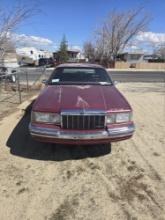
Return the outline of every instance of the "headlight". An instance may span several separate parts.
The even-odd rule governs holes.
[[[127,122],[132,120],[132,114],[131,112],[128,112],[124,113],[114,113],[106,116],[106,122],[107,124],[118,123]]]
[[[130,113],[120,113],[116,114],[116,123],[126,122],[130,121],[131,117],[130,118]]]
[[[38,122],[47,123],[56,124],[60,124],[61,122],[61,118],[59,114],[54,113],[50,113],[36,112],[32,112],[31,118],[32,120],[32,122]]]

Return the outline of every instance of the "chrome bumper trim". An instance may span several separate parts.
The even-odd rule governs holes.
[[[45,128],[44,128],[29,124],[29,130],[31,135],[35,137],[52,138],[57,139],[61,139],[80,140],[88,140],[103,139],[120,138],[127,136],[132,135],[135,129],[135,128],[134,124],[129,125],[124,127],[109,129],[103,131],[99,131],[93,132],[94,133],[88,131],[83,133],[84,132],[75,131],[77,132],[69,131],[61,131],[57,129]]]

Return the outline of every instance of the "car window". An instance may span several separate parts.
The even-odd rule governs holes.
[[[110,78],[105,70],[101,68],[57,68],[52,74],[49,80],[49,84],[66,84],[79,83],[83,83],[87,84],[92,83],[98,83],[102,82],[107,83],[112,83]]]

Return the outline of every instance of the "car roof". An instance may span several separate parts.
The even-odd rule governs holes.
[[[76,67],[83,68],[81,67],[88,68],[104,68],[102,66],[97,64],[83,63],[63,63],[65,64],[61,64],[56,67],[56,68],[63,67],[72,67],[70,68],[74,67],[72,68]]]

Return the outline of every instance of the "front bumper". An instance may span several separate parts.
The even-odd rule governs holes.
[[[131,124],[120,127],[108,128],[107,130],[93,131],[73,131],[75,132],[68,130],[69,131],[52,128],[47,128],[36,125],[29,124],[29,129],[30,133],[35,139],[46,142],[65,143],[72,143],[70,144],[77,143],[81,144],[86,143],[84,144],[93,143],[106,143],[114,141],[117,141],[130,138],[133,134],[135,127],[133,123],[131,123]]]

